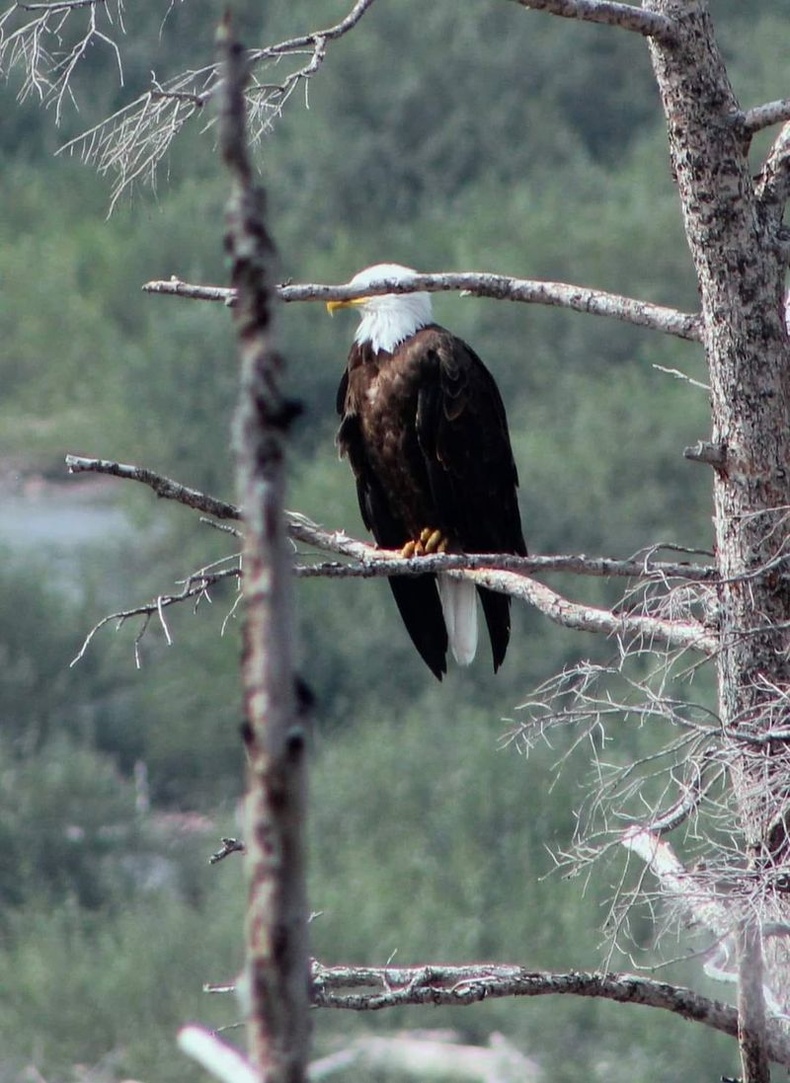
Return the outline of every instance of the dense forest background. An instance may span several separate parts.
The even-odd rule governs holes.
[[[174,1047],[174,1032],[187,1019],[228,1026],[237,1018],[231,999],[202,994],[202,983],[232,977],[241,960],[241,860],[206,864],[220,834],[233,834],[241,779],[238,631],[230,588],[196,610],[171,613],[172,647],[153,623],[133,655],[138,624],[101,632],[77,666],[69,667],[88,629],[105,614],[171,590],[189,571],[234,552],[234,543],[187,513],[117,482],[100,493],[125,509],[124,524],[80,544],[8,542],[0,568],[0,899],[0,1079],[187,1081],[202,1076]],[[469,4],[380,1],[332,52],[305,99],[296,95],[258,151],[285,280],[341,282],[368,264],[387,260],[430,270],[485,270],[581,283],[693,310],[697,300],[645,45],[634,36],[533,14],[498,0]],[[556,969],[648,965],[659,958],[650,914],[632,914],[633,959],[609,949],[602,927],[623,868],[617,854],[585,878],[558,874],[553,855],[567,851],[586,784],[587,754],[577,749],[557,778],[558,743],[523,757],[503,739],[533,686],[584,657],[605,663],[616,647],[556,628],[517,607],[508,663],[494,679],[484,649],[475,665],[437,684],[412,650],[382,581],[299,582],[300,658],[318,701],[312,772],[311,881],[314,951],[323,962],[503,961]],[[153,0],[139,0],[126,15],[125,86],[119,87],[113,56],[95,46],[74,84],[76,105],[59,129],[33,99],[17,104],[18,75],[0,89],[3,211],[0,221],[0,498],[62,482],[62,498],[84,492],[63,470],[66,451],[140,463],[225,498],[234,498],[229,437],[237,363],[228,313],[222,307],[142,295],[141,283],[174,274],[194,282],[223,284],[222,210],[227,188],[210,131],[186,130],[155,190],[139,190],[107,219],[109,182],[75,159],[52,156],[61,143],[125,103],[148,82],[212,59],[212,14],[181,2],[168,14]],[[655,366],[705,381],[701,349],[608,321],[548,309],[440,296],[437,317],[469,341],[490,365],[508,404],[527,542],[532,553],[577,552],[625,557],[657,542],[710,548],[710,477],[682,459],[682,447],[708,435],[707,395]],[[317,1054],[374,1028],[452,1027],[475,1043],[500,1030],[556,1082],[715,1079],[736,1067],[733,1045],[658,1014],[565,998],[367,1017],[316,1016]],[[325,525],[362,535],[351,476],[334,452],[334,397],[354,325],[316,305],[290,305],[279,313],[291,389],[307,406],[294,445],[289,505]],[[786,94],[786,14],[782,1],[712,3],[740,103],[747,106]],[[346,6],[302,0],[266,5],[238,4],[247,43],[264,44],[332,21]],[[612,728],[609,758],[621,763],[650,749],[655,735],[625,720]],[[577,597],[613,600],[610,584],[573,584]],[[701,985],[697,962],[657,971]],[[689,946],[674,940],[663,954],[681,957]],[[708,675],[700,673],[695,692],[704,702]]]

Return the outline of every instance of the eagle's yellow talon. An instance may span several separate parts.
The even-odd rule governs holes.
[[[437,529],[432,531],[427,539],[424,539],[425,549],[427,553],[435,553],[439,551],[442,544],[446,545],[447,543],[440,531]]]
[[[406,559],[427,555],[446,552],[449,546],[449,541],[438,528],[425,527],[420,533],[418,537],[406,543],[401,550],[401,556]]]

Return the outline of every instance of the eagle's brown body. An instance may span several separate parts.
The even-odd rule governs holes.
[[[450,551],[526,554],[516,495],[518,477],[511,450],[504,407],[494,379],[474,352],[463,342],[435,323],[419,328],[391,352],[376,349],[369,341],[354,344],[338,392],[337,405],[341,420],[337,445],[348,458],[355,474],[360,508],[366,525],[382,548],[401,548],[428,527],[442,532]],[[389,582],[404,621],[418,651],[438,678],[445,672],[448,637],[434,575],[392,578]],[[495,671],[504,659],[510,635],[509,597],[480,588],[479,593],[488,627]]]

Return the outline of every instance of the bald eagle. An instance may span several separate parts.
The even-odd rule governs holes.
[[[354,473],[362,519],[380,547],[401,550],[405,556],[442,552],[526,554],[517,499],[518,476],[511,449],[504,404],[492,376],[470,346],[433,321],[430,294],[420,293],[365,296],[365,288],[374,281],[404,279],[417,272],[397,264],[380,264],[361,271],[351,281],[361,292],[353,300],[328,302],[328,311],[355,307],[362,316],[336,398],[341,421],[336,440],[341,456],[347,456]],[[480,597],[491,643],[494,672],[499,668],[506,654],[510,633],[510,597],[440,573],[413,577],[393,576],[388,579],[403,621],[419,654],[440,681],[445,672],[448,643],[457,663],[468,666],[475,654],[477,643],[476,593]]]

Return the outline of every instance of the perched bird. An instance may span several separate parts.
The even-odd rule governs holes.
[[[362,519],[380,547],[401,550],[404,556],[443,552],[526,554],[517,500],[518,476],[511,449],[504,406],[493,377],[468,345],[433,321],[430,295],[424,292],[365,296],[365,288],[374,281],[404,279],[417,272],[396,264],[380,264],[361,271],[350,282],[361,291],[353,300],[328,302],[329,313],[342,308],[357,308],[361,318],[336,398],[341,421],[336,441],[342,456],[347,456],[354,473]],[[476,588],[472,582],[441,575],[391,576],[389,582],[402,618],[418,652],[438,679],[445,673],[448,642],[457,663],[468,666],[475,654],[477,642]],[[477,587],[489,633],[495,672],[505,657],[510,635],[510,599],[505,595]]]

